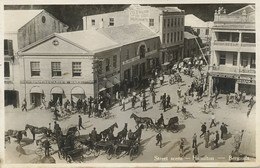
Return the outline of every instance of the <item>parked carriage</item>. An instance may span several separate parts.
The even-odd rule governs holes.
[[[98,141],[100,142],[96,142],[94,148],[94,156],[98,157],[100,154],[101,150],[105,151],[105,152],[107,155],[107,159],[109,160],[113,157],[114,151],[114,149],[115,141]]]
[[[124,151],[128,154],[129,154],[131,162],[135,157],[137,157],[138,156],[140,148],[139,145],[140,147],[140,143],[139,141],[131,140],[126,140],[122,143],[120,143],[115,146],[114,153],[117,159],[119,159],[123,151]]]
[[[168,131],[177,132],[179,131],[179,119],[177,116],[175,117],[170,118],[167,125],[163,123],[164,122],[159,119],[156,123],[155,121],[155,128],[156,130],[165,129]]]

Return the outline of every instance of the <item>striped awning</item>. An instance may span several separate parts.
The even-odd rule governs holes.
[[[85,91],[80,87],[76,87],[72,89],[71,94],[85,94]]]
[[[58,87],[55,87],[51,90],[51,94],[63,94],[64,92],[62,88]]]
[[[40,87],[36,86],[34,87],[32,87],[30,91],[30,93],[38,93],[43,94],[43,91]]]

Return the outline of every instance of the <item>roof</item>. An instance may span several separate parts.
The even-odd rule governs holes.
[[[255,12],[255,5],[248,5],[244,7],[230,13],[227,15],[242,15],[242,13],[245,9],[246,13],[247,14],[254,12]]]
[[[114,41],[98,31],[93,29],[88,29],[90,30],[76,31],[72,32],[58,33],[58,35],[72,42],[81,46],[87,50],[95,52],[95,51],[103,49],[107,49],[119,46],[119,44]]]
[[[177,7],[155,7],[158,9],[164,12],[182,12],[184,11],[180,9]]]
[[[188,32],[184,32],[184,38],[189,39],[194,39],[198,37]]]
[[[156,34],[151,30],[142,24],[132,24],[128,25],[125,25],[116,27],[112,27],[100,29],[97,30],[100,32],[117,42],[121,44],[126,44],[135,42],[151,38],[156,37],[158,37],[158,35]]]
[[[4,26],[5,32],[17,32],[18,30],[19,29],[35,17],[43,11],[45,10],[4,10],[4,22],[5,22]],[[15,20],[14,18],[15,16]]]
[[[185,15],[185,24],[184,24],[185,26],[196,27],[208,27],[208,24],[199,18],[192,14],[187,14],[189,15]]]

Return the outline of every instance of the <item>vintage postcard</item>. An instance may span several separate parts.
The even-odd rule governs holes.
[[[2,24],[1,31],[2,56],[1,65],[2,78],[1,132],[1,166],[6,167],[72,167],[130,167],[143,166],[147,167],[198,166],[229,166],[256,167],[260,165],[257,155],[257,138],[259,130],[259,117],[257,117],[257,97],[259,93],[257,86],[257,38],[257,3],[253,1],[236,2],[232,1],[208,3],[204,2],[178,2],[174,1],[154,2],[95,3],[79,2],[39,3],[11,2],[3,1],[1,9]]]

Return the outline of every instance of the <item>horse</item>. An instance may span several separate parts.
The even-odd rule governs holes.
[[[116,122],[108,128],[104,130],[101,132],[100,131],[100,135],[104,138],[102,139],[106,139],[108,135],[110,132],[113,133],[115,127],[118,128],[118,126]]]
[[[137,140],[140,141],[142,132],[142,129],[144,129],[144,125],[142,123],[141,125],[133,134],[134,141],[135,140],[139,139]]]
[[[154,124],[151,118],[147,117],[138,117],[136,114],[132,113],[130,117],[130,118],[134,118],[135,121],[137,125],[135,126],[139,128],[139,124],[146,124],[147,128],[146,126],[147,129],[150,125],[150,127],[154,126]]]
[[[128,132],[126,127],[124,127],[122,131],[118,132],[117,139],[120,141],[125,140],[127,135],[127,131]]]
[[[25,136],[27,137],[27,133],[26,130],[9,130],[5,132],[5,136],[8,136],[13,138],[17,138],[18,133],[20,133]]]
[[[27,124],[26,123],[25,130],[29,129],[30,130],[32,135],[33,135],[33,140],[35,140],[35,134],[45,134],[46,135],[48,131],[48,128],[46,127],[37,127]]]

